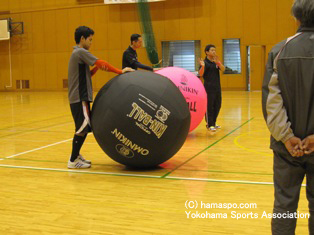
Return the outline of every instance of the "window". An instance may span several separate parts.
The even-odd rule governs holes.
[[[227,74],[241,74],[241,64],[240,45],[240,40],[238,39],[225,39],[227,40],[223,40],[223,52],[224,62],[225,68],[226,68],[224,73]]]
[[[198,70],[198,58],[200,58],[200,41],[198,40],[194,41],[191,40],[187,41],[163,41],[162,44],[162,67],[174,66],[183,68],[189,71],[194,72]]]

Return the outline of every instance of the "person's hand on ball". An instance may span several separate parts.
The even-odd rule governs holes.
[[[127,67],[123,69],[122,72],[122,73],[131,72],[135,71],[135,70],[129,67]]]

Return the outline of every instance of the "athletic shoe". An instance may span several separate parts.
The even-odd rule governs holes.
[[[69,169],[82,168],[90,168],[91,166],[91,165],[84,162],[78,158],[73,162],[69,161],[68,160],[68,165],[67,165]]]
[[[216,128],[213,126],[211,126],[207,129],[211,131],[216,131]]]
[[[215,125],[216,130],[217,129],[220,129],[222,127],[218,125]]]
[[[85,163],[90,164],[91,164],[91,161],[90,160],[86,160],[81,154],[79,154],[78,159],[79,159]]]

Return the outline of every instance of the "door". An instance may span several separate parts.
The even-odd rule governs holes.
[[[265,65],[265,46],[259,45],[251,45],[247,47],[247,68],[248,66],[247,73],[247,89],[248,91],[252,91],[261,90],[264,75]]]

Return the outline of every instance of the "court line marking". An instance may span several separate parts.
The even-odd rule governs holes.
[[[192,172],[196,172],[211,173],[215,173],[232,174],[244,174],[255,175],[272,176],[273,174],[274,173],[270,173],[264,172],[266,173],[260,172],[244,172],[238,171],[240,172],[232,171],[215,170],[202,170],[192,169],[188,169],[180,168],[182,169],[178,169],[178,171]],[[170,169],[169,167],[168,169]]]
[[[15,130],[10,130],[7,132],[15,133],[20,132],[18,133],[23,132],[27,132],[29,131],[34,132],[38,132],[42,133],[40,132],[49,133],[73,133],[73,131],[58,131],[44,130],[46,129],[41,130],[27,129],[17,129]]]
[[[231,174],[255,175],[272,176],[273,174],[274,173],[260,172],[241,172],[231,171],[213,170],[202,170],[192,169],[188,169],[180,168],[182,169],[178,169],[178,171],[193,172],[215,173],[224,174]],[[64,164],[64,161],[46,160],[29,159],[25,158],[14,158],[13,160],[24,161],[29,162],[47,162],[51,163]],[[103,164],[99,163],[101,164],[93,164],[93,166],[104,166],[109,167],[107,166],[114,167],[117,165],[109,164]],[[165,170],[169,170],[172,168],[162,168]],[[2,159],[3,160],[12,160],[13,159]]]
[[[265,156],[270,157],[274,156],[272,155],[274,154],[265,153],[257,151],[253,149],[247,148],[241,145],[238,141],[241,137],[245,137],[244,136],[252,133],[252,132],[246,132],[248,133],[244,133],[236,137],[233,142],[234,142],[234,144],[240,148],[241,148],[246,151],[254,153]],[[264,132],[261,130],[257,131],[254,131],[253,133],[256,132]],[[269,143],[269,140],[268,141]]]
[[[6,157],[3,159],[8,159],[18,156],[28,153],[37,151],[38,150],[39,150],[53,146],[66,142],[73,140],[73,138],[69,139],[61,141],[51,144],[47,145],[37,148],[26,151],[16,154]]]
[[[222,180],[218,179],[202,178],[197,178],[179,177],[174,177],[170,176],[166,178],[169,179],[187,180],[197,181],[214,182],[231,183],[244,184],[264,185],[273,185],[273,182],[256,182],[252,181],[234,180]]]
[[[73,140],[73,138],[72,138],[70,139],[69,139],[61,141],[51,144],[47,145],[37,148],[26,151],[16,154],[6,157],[3,158],[3,160],[6,159],[8,159],[18,156],[28,153],[32,152],[46,148],[57,145],[63,143]],[[89,136],[92,133],[88,133]]]
[[[183,163],[171,171],[162,176],[158,176],[146,175],[116,173],[104,172],[95,172],[76,170],[64,170],[56,168],[40,168],[23,166],[1,165],[0,166],[0,167],[15,168],[25,169],[44,170],[49,171],[70,172],[81,173],[109,175],[122,176],[144,177],[149,178],[160,178],[184,180],[192,180],[212,182],[238,183],[247,184],[274,184],[270,182],[258,182],[234,180],[221,180],[217,179],[195,178],[173,177],[168,176],[168,175],[182,166],[186,163],[205,151],[225,138],[255,118],[251,118],[251,119],[247,121],[212,144]],[[60,144],[66,142],[73,140],[73,138],[61,141],[30,150],[3,158],[0,159],[1,160],[9,159],[18,156],[46,148]]]
[[[160,178],[160,176],[149,175],[135,174],[120,173],[104,172],[95,172],[83,170],[73,170],[69,169],[51,168],[46,168],[27,166],[20,166],[12,165],[0,164],[0,167],[7,168],[28,169],[26,170],[39,170],[46,171],[63,172],[73,173],[90,174],[103,175],[122,176],[143,177],[144,178]]]
[[[74,173],[83,174],[100,175],[121,176],[131,177],[146,178],[162,179],[171,180],[180,180],[199,181],[204,182],[225,183],[241,184],[260,185],[273,185],[273,182],[258,182],[253,181],[231,180],[210,179],[202,178],[198,178],[176,177],[171,177],[173,176],[165,177],[153,175],[133,174],[120,173],[102,172],[94,172],[83,170],[70,170],[55,168],[44,168],[38,167],[22,166],[10,165],[0,164],[0,167],[5,168],[11,168],[29,170],[51,171],[53,172]],[[302,184],[302,188],[306,186],[306,184]]]
[[[162,176],[162,178],[166,177],[187,163],[192,160],[196,157],[210,148],[215,145],[219,142],[227,137],[237,130],[241,128],[241,127],[245,125],[254,119],[254,117],[253,117],[242,124],[227,134],[221,138],[217,140],[213,143],[198,153],[187,160],[180,164],[176,167]]]

